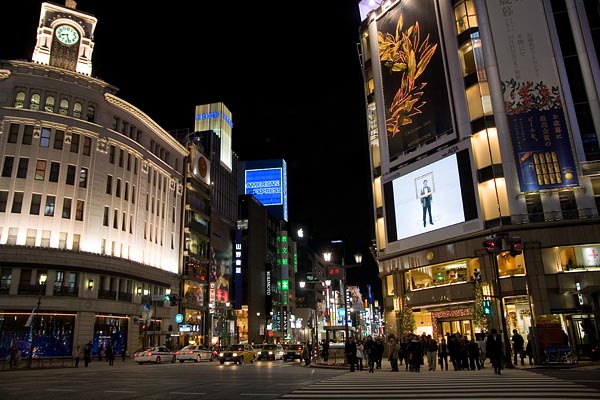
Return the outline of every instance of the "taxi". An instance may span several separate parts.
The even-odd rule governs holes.
[[[218,357],[220,364],[224,364],[226,362],[231,362],[241,364],[244,362],[248,362],[253,363],[256,358],[256,352],[251,344],[233,344],[228,347],[220,352]]]

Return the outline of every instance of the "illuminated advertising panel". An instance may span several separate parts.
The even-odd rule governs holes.
[[[505,105],[521,191],[534,191],[547,189],[571,187],[579,184],[568,128],[566,122],[559,79],[548,29],[544,7],[541,1],[524,1],[486,0],[493,36]]]
[[[235,288],[235,299],[234,301],[235,309],[241,309],[243,300],[242,298],[243,290],[242,284],[243,282],[242,276],[243,270],[243,254],[242,231],[241,229],[235,229],[235,247],[234,256],[235,276],[234,280]]]
[[[378,24],[379,57],[381,64],[389,157],[391,161],[403,154],[419,155],[419,148],[453,132],[451,113],[443,62],[441,45],[435,11],[434,0],[400,1],[382,17]]]
[[[192,172],[195,177],[200,180],[207,184],[210,184],[210,162],[199,150],[192,146],[193,159]]]
[[[282,168],[266,168],[264,169],[250,169],[245,171],[245,194],[252,194],[259,202],[265,206],[276,205],[283,205],[283,181]]]
[[[231,113],[223,103],[214,103],[212,104],[200,105],[196,106],[195,113],[195,123],[194,127],[195,131],[206,131],[210,130],[215,132],[220,139],[220,161],[230,172],[232,169],[232,136],[233,122]]]
[[[477,208],[471,170],[468,150],[462,150],[398,177],[384,184],[384,189],[388,243],[420,235],[424,235],[477,218]]]

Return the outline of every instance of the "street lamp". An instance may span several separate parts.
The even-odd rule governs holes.
[[[346,290],[347,290],[346,273],[346,268],[358,267],[362,266],[362,254],[357,252],[354,256],[356,264],[346,265],[342,255],[341,265],[338,265],[331,263],[332,252],[324,252],[323,255],[325,261],[330,264],[330,268],[328,268],[328,276],[338,276],[340,283],[340,293],[343,294],[344,302],[344,324],[345,340],[347,340],[349,336],[348,315],[348,308]],[[338,269],[342,270],[343,278]],[[342,280],[343,282],[343,292],[342,289]]]
[[[27,368],[31,368],[32,364],[32,360],[33,352],[35,347],[35,343],[34,336],[36,323],[38,326],[38,336],[41,332],[41,321],[39,318],[39,310],[41,303],[41,297],[43,293],[46,286],[47,274],[40,274],[39,279],[39,283],[40,289],[37,304],[35,311],[35,319],[31,325],[31,334],[30,336],[31,340],[28,358],[27,363]]]

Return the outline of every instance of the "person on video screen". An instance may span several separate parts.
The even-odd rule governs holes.
[[[420,196],[419,196],[423,212],[423,226],[426,227],[427,221],[427,215],[429,218],[429,222],[432,226],[433,224],[432,216],[431,212],[432,192],[431,188],[428,185],[428,181],[424,179],[423,186],[420,192]]]

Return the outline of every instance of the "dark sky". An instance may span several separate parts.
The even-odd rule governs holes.
[[[368,251],[373,234],[370,180],[362,79],[357,47],[360,19],[356,0],[330,0],[313,3],[285,3],[269,1],[246,3],[238,11],[236,2],[157,2],[98,0],[79,0],[76,8],[99,19],[95,32],[92,75],[119,88],[118,96],[138,107],[166,130],[193,128],[195,105],[222,101],[232,113],[234,123],[232,145],[240,160],[285,159],[288,166],[288,198],[290,223],[306,225],[310,236],[319,240],[341,239],[345,241],[346,263],[352,263],[352,253],[359,251],[364,255],[365,269],[348,269],[349,283],[369,281],[380,298],[380,285],[375,264]],[[5,16],[0,27],[0,58],[31,60],[41,5],[40,1],[27,0],[11,2],[12,17]]]

